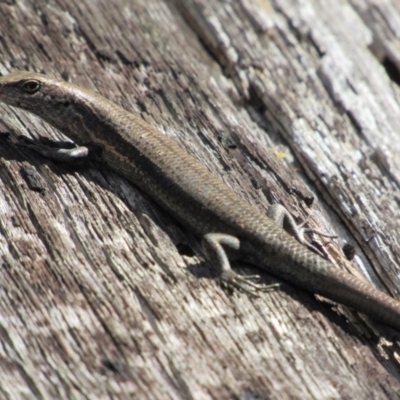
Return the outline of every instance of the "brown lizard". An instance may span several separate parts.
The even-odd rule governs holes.
[[[231,268],[226,250],[233,250],[245,260],[265,270],[278,277],[302,288],[354,308],[400,330],[400,302],[373,287],[368,283],[338,269],[320,255],[316,254],[287,233],[281,226],[243,200],[173,141],[135,115],[97,94],[61,80],[30,72],[18,72],[0,78],[0,101],[35,114],[54,126],[78,144],[94,143],[102,148],[102,158],[108,166],[139,187],[184,225],[202,239],[204,253],[211,264],[218,270],[220,278],[226,285],[239,287],[248,291],[256,292],[266,287],[252,282],[251,277],[238,275]],[[36,150],[49,157],[62,159],[65,155],[58,156],[53,150],[47,150],[31,145]]]

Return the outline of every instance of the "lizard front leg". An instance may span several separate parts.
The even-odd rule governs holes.
[[[92,148],[88,146],[73,147],[73,143],[68,143],[68,147],[64,142],[65,147],[61,147],[53,142],[51,146],[43,143],[39,144],[32,140],[25,137],[20,137],[18,143],[19,146],[28,148],[35,151],[45,157],[52,160],[59,162],[64,162],[73,163],[78,162],[84,160],[90,159],[92,155]]]

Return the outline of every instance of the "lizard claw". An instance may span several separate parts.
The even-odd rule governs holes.
[[[268,285],[260,284],[253,282],[253,280],[259,280],[261,276],[257,275],[241,276],[232,270],[228,270],[221,273],[220,279],[222,286],[229,289],[238,289],[248,294],[259,297],[259,292],[268,292],[273,291],[279,289],[280,285],[279,283],[272,284]]]

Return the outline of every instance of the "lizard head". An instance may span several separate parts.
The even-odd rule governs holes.
[[[96,94],[62,80],[36,73],[30,72],[17,72],[4,76],[0,76],[0,101],[9,105],[23,109],[38,116],[75,140],[76,138],[85,139],[84,129],[95,122],[92,117],[95,113],[88,112],[103,106],[107,108],[109,103]]]
[[[66,99],[67,95],[64,86],[66,86],[64,81],[48,77],[45,75],[29,72],[16,72],[5,76],[0,77],[0,101],[12,106],[24,109],[43,117],[42,113],[48,111],[49,106],[53,107],[68,106]]]

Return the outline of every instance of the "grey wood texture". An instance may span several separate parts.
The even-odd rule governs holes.
[[[0,74],[21,68],[61,77],[94,90],[140,116],[178,142],[250,203],[264,211],[275,201],[284,204],[299,222],[311,214],[310,227],[339,235],[335,242],[314,235],[313,239],[333,263],[399,298],[400,166],[400,71],[400,7],[396,1],[365,1],[169,0],[48,1],[4,0],[0,2]],[[202,257],[200,243],[139,190],[97,162],[79,167],[57,164],[14,144],[18,135],[67,139],[31,115],[0,105],[0,133],[10,132],[10,138],[0,137],[0,399],[104,399],[108,398],[193,399],[395,399],[400,398],[398,334],[345,308],[324,301],[283,282],[282,290],[253,299],[242,293],[229,294],[216,284],[212,270]],[[29,167],[45,190],[33,190],[24,172]],[[349,262],[340,248],[346,243],[356,247],[357,256]],[[249,273],[258,272],[238,262],[234,266]],[[262,273],[262,282],[276,282],[275,278]]]

